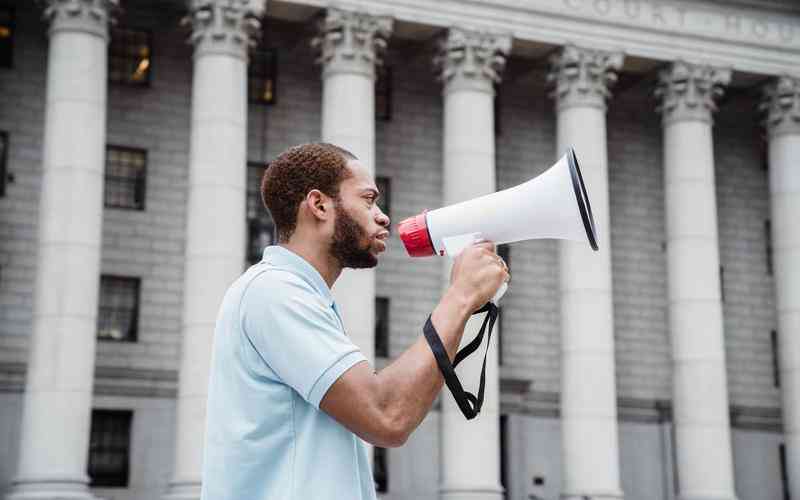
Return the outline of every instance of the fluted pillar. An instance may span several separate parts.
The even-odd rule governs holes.
[[[597,51],[568,46],[553,61],[550,79],[555,85],[553,96],[556,102],[557,140],[556,156],[561,157],[570,146],[575,149],[584,180],[586,184],[599,234],[599,252],[594,252],[587,243],[559,242],[561,313],[561,363],[562,499],[602,499],[621,498],[616,400],[614,333],[612,294],[607,140],[606,129],[606,100],[623,60],[622,54]]]
[[[800,217],[800,78],[781,77],[768,86],[764,107],[767,112],[769,183],[771,198],[772,244],[774,255],[774,274],[777,306],[780,360],[779,360],[786,456],[786,467],[789,489],[794,498],[800,494],[800,225],[797,221]]]
[[[95,353],[103,208],[106,119],[108,22],[116,0],[52,0],[45,3],[45,18],[50,22],[46,95],[42,190],[39,206],[38,243],[33,321],[22,423],[19,468],[8,499],[30,499],[93,498],[88,488],[87,468]]]
[[[511,37],[451,28],[441,46],[437,61],[444,87],[443,204],[448,205],[496,191],[495,179],[494,84],[498,82],[511,46]],[[441,499],[446,500],[500,500],[504,496],[500,480],[499,451],[499,417],[498,332],[494,332],[486,368],[485,401],[480,415],[473,420],[467,421],[446,388],[442,394],[441,437]],[[467,390],[476,393],[483,359],[482,348],[459,365],[457,372]],[[462,341],[462,347],[477,335],[483,314],[468,321]],[[444,275],[445,283],[449,283],[451,263],[447,263]]]
[[[188,5],[190,12],[186,20],[192,27],[190,42],[194,45],[191,122],[183,312],[182,319],[182,356],[179,379],[175,454],[173,476],[166,496],[173,499],[199,499],[200,493],[208,379],[216,316],[226,289],[243,271],[245,259],[247,70],[247,53],[251,38],[259,28],[258,18],[264,11],[264,0],[191,0]]]
[[[686,500],[718,500],[735,498],[733,471],[719,267],[718,231],[712,129],[712,112],[716,110],[714,102],[730,79],[730,71],[716,69],[709,66],[677,62],[661,74],[657,95],[662,99],[664,172],[668,277],[669,317],[673,364],[673,414],[676,438],[676,455],[679,498]]]
[[[319,34],[312,42],[321,52],[318,62],[322,64],[323,93],[322,98],[322,140],[344,148],[358,157],[362,165],[374,175],[375,139],[374,85],[376,64],[380,64],[380,59],[394,24],[390,18],[331,8],[320,23]],[[345,329],[350,337],[370,362],[374,361],[375,295],[375,269],[347,269],[340,276],[332,291],[343,318]]]

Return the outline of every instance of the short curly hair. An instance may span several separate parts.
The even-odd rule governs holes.
[[[333,198],[338,200],[340,183],[353,175],[347,167],[347,161],[357,159],[355,155],[344,149],[329,143],[310,143],[292,147],[282,153],[270,163],[262,178],[261,187],[262,201],[270,213],[276,228],[278,242],[286,243],[296,230],[298,207],[312,189],[316,189]]]

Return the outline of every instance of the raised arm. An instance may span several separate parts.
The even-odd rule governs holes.
[[[367,362],[357,364],[344,373],[329,389],[320,404],[320,408],[363,439],[377,446],[386,447],[400,447],[421,422],[430,409],[444,382],[434,357],[424,337],[420,335],[415,343],[386,368],[376,374]],[[492,243],[480,243],[466,250],[457,258],[452,269],[450,285],[431,315],[431,320],[443,343],[450,359],[454,358],[461,340],[466,322],[471,314],[491,299],[508,274]]]

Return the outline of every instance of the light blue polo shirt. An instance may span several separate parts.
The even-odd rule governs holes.
[[[265,248],[262,261],[248,269],[226,292],[217,318],[210,374],[202,488],[202,500],[370,500],[376,498],[372,474],[365,443],[319,408],[320,401],[334,382],[347,370],[366,358],[347,336],[329,288],[317,270],[300,256],[280,246]]]

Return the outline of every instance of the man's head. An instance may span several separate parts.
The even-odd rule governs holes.
[[[285,243],[300,239],[306,242],[327,247],[330,254],[342,267],[367,268],[377,266],[377,254],[384,250],[389,220],[375,203],[379,194],[371,175],[352,153],[333,145],[324,143],[313,143],[293,147],[282,153],[271,163],[262,180],[261,190],[263,202],[270,212],[277,229],[278,242]]]

